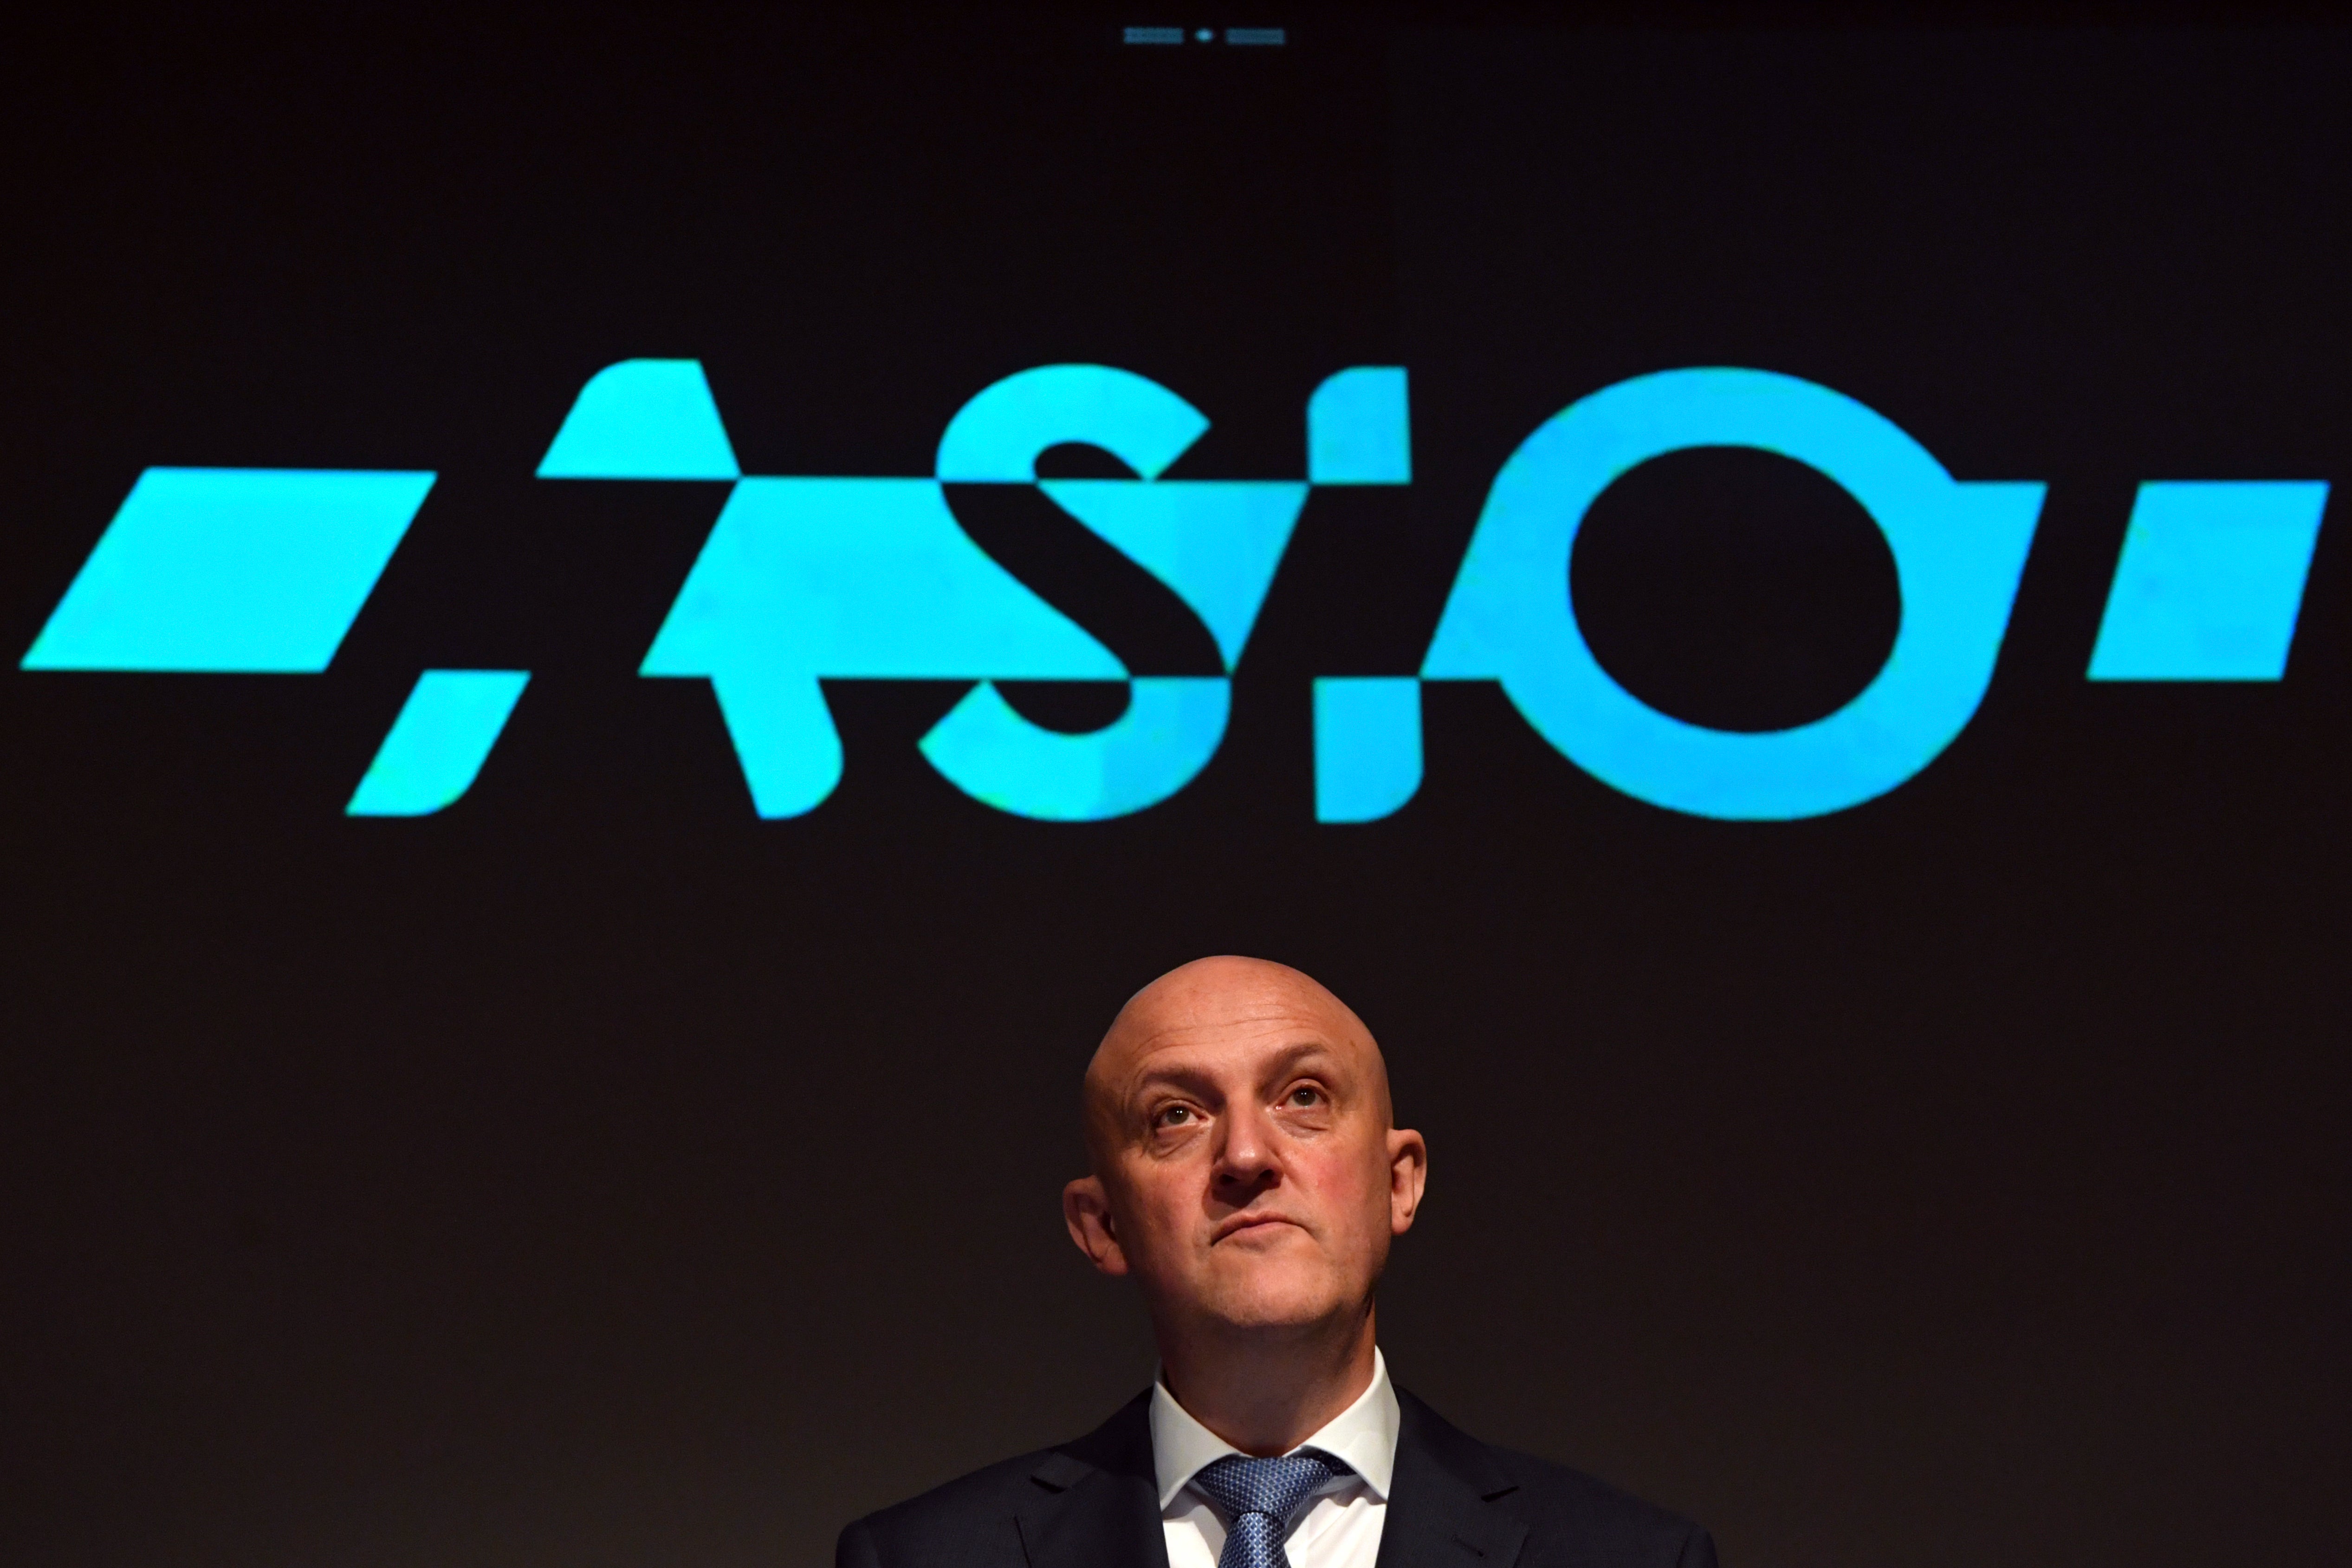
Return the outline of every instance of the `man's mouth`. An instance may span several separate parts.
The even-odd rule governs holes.
[[[1239,1215],[1233,1216],[1220,1226],[1213,1237],[1212,1246],[1238,1235],[1277,1226],[1305,1229],[1295,1220],[1284,1215]]]

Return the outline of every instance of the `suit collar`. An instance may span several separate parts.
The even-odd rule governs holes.
[[[1165,1540],[1159,1511],[1147,1391],[1093,1432],[1047,1453],[1031,1468],[1029,1493],[1015,1515],[1029,1568],[1167,1568]],[[1514,1568],[1526,1537],[1526,1526],[1496,1503],[1518,1489],[1486,1447],[1457,1430],[1408,1392],[1396,1390],[1400,1418],[1395,1466],[1376,1568]]]
[[[1166,1568],[1166,1550],[1156,1496],[1147,1394],[1129,1403],[1091,1434],[1048,1452],[1031,1470],[1029,1492],[1015,1514],[1029,1568]]]
[[[1416,1398],[1400,1389],[1401,1423],[1394,1479],[1375,1568],[1513,1568],[1527,1534],[1526,1525],[1494,1503],[1517,1489],[1517,1484],[1496,1462],[1488,1449],[1450,1426]]]
[[[1363,1392],[1349,1406],[1298,1446],[1318,1450],[1341,1461],[1376,1499],[1385,1502],[1391,1486],[1400,1424],[1400,1407],[1380,1351],[1375,1347],[1373,1376]],[[1169,1392],[1164,1382],[1155,1383],[1149,1400],[1149,1426],[1158,1503],[1162,1511],[1200,1470],[1222,1458],[1242,1452],[1197,1421]]]

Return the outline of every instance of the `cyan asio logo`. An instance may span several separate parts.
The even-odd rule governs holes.
[[[1332,374],[1308,400],[1305,480],[1177,480],[1159,477],[1209,427],[1207,418],[1169,388],[1118,368],[1066,363],[1021,372],[983,389],[949,422],[929,478],[744,477],[698,361],[630,360],[589,381],[538,468],[542,479],[733,480],[734,488],[640,667],[644,676],[710,681],[759,815],[793,817],[822,805],[841,779],[842,749],[820,680],[966,679],[977,683],[919,742],[930,765],[973,798],[1014,815],[1063,822],[1118,817],[1167,800],[1206,767],[1225,733],[1231,680],[1312,486],[1410,483],[1410,425],[1404,370],[1361,366]],[[1418,677],[1322,675],[1314,689],[1315,816],[1321,822],[1375,821],[1409,801],[1422,780],[1421,687],[1428,680],[1494,680],[1551,745],[1611,786],[1668,809],[1723,819],[1787,819],[1834,813],[1894,789],[1934,761],[1972,718],[1992,674],[2044,497],[2041,483],[1955,479],[1919,443],[1876,412],[1824,386],[1766,371],[1702,367],[1635,377],[1580,399],[1531,433],[1497,473]],[[1644,461],[1688,447],[1759,448],[1809,464],[1851,492],[1882,530],[1896,563],[1902,617],[1890,657],[1863,691],[1826,719],[1764,734],[1706,729],[1653,709],[1610,677],[1585,643],[1567,586],[1569,560],[1587,509],[1616,479]],[[435,481],[432,472],[152,468],[141,476],[22,662],[25,669],[316,673],[325,670]],[[2283,675],[2327,493],[2324,481],[2174,481],[2141,486],[2087,674],[2094,680],[2276,680]],[[1029,485],[1172,590],[1209,630],[1226,675],[1134,678],[1108,648],[979,549],[947,506],[947,483]],[[527,670],[433,669],[423,673],[346,807],[352,816],[427,816],[464,795],[524,692]],[[995,688],[1000,680],[1125,681],[1127,710],[1106,728],[1076,735],[1032,724]],[[1039,479],[1035,457],[1065,442],[1108,449],[1138,479]]]

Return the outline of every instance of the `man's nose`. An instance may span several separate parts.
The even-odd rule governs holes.
[[[1255,1185],[1277,1167],[1272,1124],[1264,1109],[1246,1097],[1233,1101],[1223,1119],[1214,1178],[1221,1188]]]

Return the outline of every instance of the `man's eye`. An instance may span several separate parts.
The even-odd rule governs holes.
[[[1309,1109],[1321,1103],[1324,1098],[1320,1090],[1311,1086],[1302,1085],[1291,1090],[1287,1098],[1288,1103],[1297,1109]]]
[[[1164,1108],[1155,1119],[1156,1124],[1162,1127],[1171,1127],[1188,1123],[1192,1118],[1191,1108],[1180,1104]]]

